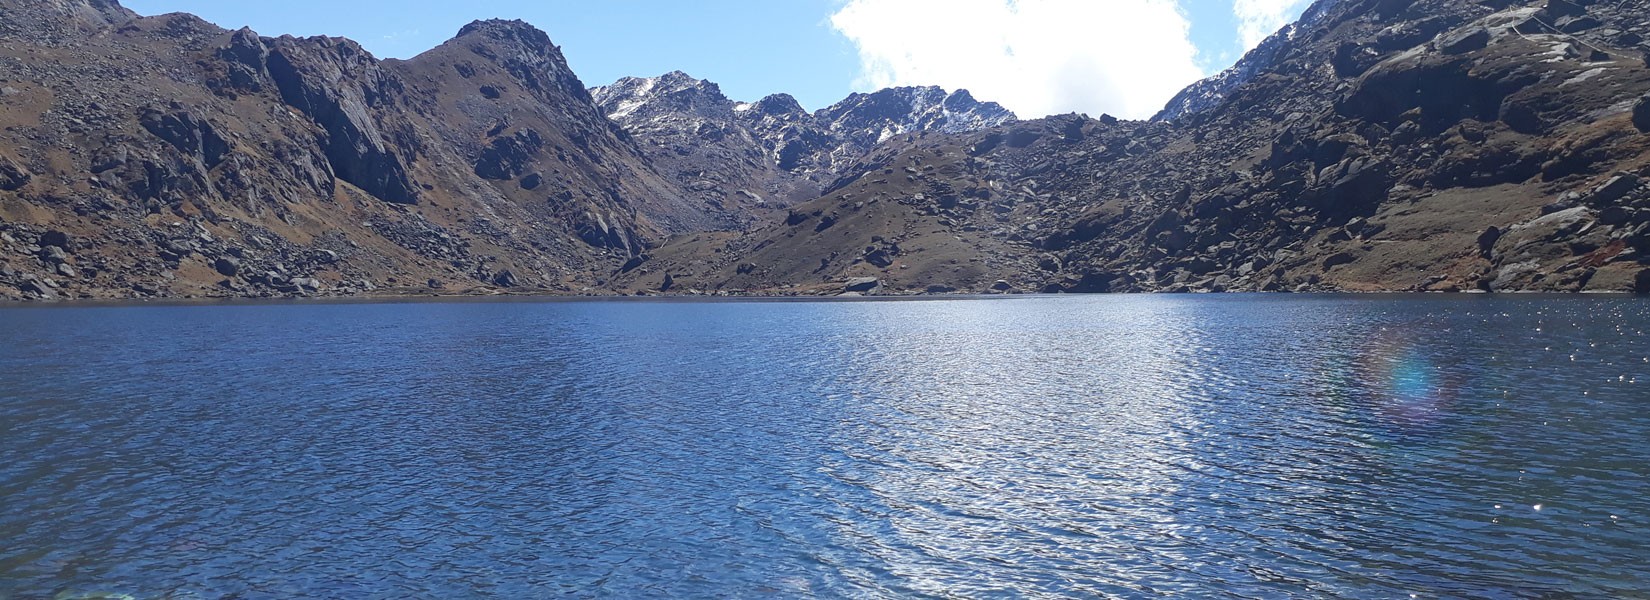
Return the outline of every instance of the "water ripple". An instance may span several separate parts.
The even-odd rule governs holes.
[[[671,596],[1026,597],[1643,597],[1650,577],[1650,414],[1642,409],[1650,379],[1650,304],[1626,299],[1235,297],[1060,298],[880,303],[491,303],[0,310],[0,599],[115,593],[148,598]]]

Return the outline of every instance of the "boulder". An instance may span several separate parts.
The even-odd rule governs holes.
[[[510,288],[518,286],[519,282],[511,270],[502,270],[494,276],[494,283],[501,287]]]
[[[48,230],[40,235],[37,241],[37,245],[44,247],[57,247],[66,250],[71,249],[71,237],[66,233],[59,230]]]
[[[9,191],[15,191],[28,184],[32,177],[30,173],[20,165],[8,158],[0,156],[0,190]]]
[[[844,292],[870,292],[875,290],[880,287],[880,280],[876,278],[866,277],[848,279],[844,286]]]
[[[40,258],[50,264],[61,264],[67,261],[68,254],[60,246],[43,246],[38,254]]]
[[[1330,182],[1327,189],[1320,194],[1318,204],[1326,213],[1338,215],[1367,214],[1371,212],[1375,206],[1387,199],[1394,179],[1392,163],[1386,159],[1365,156],[1347,158],[1324,170],[1322,180]]]
[[[1620,206],[1609,206],[1599,211],[1597,219],[1599,224],[1607,226],[1617,226],[1625,224],[1629,221],[1631,214],[1627,208]]]
[[[610,214],[604,215],[596,212],[584,211],[571,224],[576,235],[583,241],[593,247],[622,251],[628,256],[640,254],[636,250],[642,245],[635,231],[624,224],[617,215]]]
[[[1339,252],[1324,259],[1322,264],[1323,270],[1327,271],[1337,266],[1348,264],[1356,261],[1356,255],[1350,252]]]
[[[1650,93],[1639,99],[1633,108],[1632,117],[1632,121],[1637,130],[1644,133],[1650,133]]]
[[[34,295],[40,299],[51,300],[56,298],[56,292],[49,286],[44,284],[40,281],[31,277],[23,281],[18,287],[20,291]]]
[[[1504,232],[1498,227],[1491,226],[1481,234],[1477,240],[1478,245],[1481,256],[1487,259],[1492,258],[1495,245],[1500,239]]]
[[[240,263],[236,258],[225,256],[215,260],[213,264],[214,269],[220,274],[226,277],[234,277],[240,271]]]
[[[1628,173],[1619,173],[1599,186],[1593,189],[1587,199],[1587,203],[1597,206],[1607,206],[1615,203],[1637,188],[1640,182],[1638,176]]]

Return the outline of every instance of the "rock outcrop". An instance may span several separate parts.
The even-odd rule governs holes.
[[[32,177],[30,173],[20,165],[8,158],[0,156],[0,190],[7,191],[16,191],[28,184]]]
[[[416,134],[404,120],[377,115],[395,115],[395,110],[371,110],[404,103],[404,86],[399,79],[379,68],[377,61],[355,42],[343,39],[315,38],[304,40],[287,37],[274,40],[267,53],[267,71],[284,102],[311,117],[323,132],[322,147],[336,176],[385,201],[415,205],[419,190],[408,172],[407,164],[417,151]]]

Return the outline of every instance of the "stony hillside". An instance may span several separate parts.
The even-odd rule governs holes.
[[[1316,19],[1291,32],[1247,80],[1223,93],[1217,104],[1153,123],[1054,117],[961,136],[928,135],[881,148],[821,199],[794,207],[785,220],[745,236],[695,235],[677,240],[620,281],[631,290],[689,289],[712,293],[827,293],[868,288],[890,293],[948,290],[1105,291],[1367,290],[1644,291],[1650,282],[1650,75],[1642,50],[1648,8],[1643,1],[1581,4],[1423,0],[1340,0],[1315,6]]]
[[[679,213],[670,184],[655,174],[629,137],[599,113],[584,87],[543,33],[517,22],[477,22],[443,45],[409,61],[378,61],[349,39],[261,37],[249,30],[227,31],[186,14],[138,17],[109,0],[5,0],[0,58],[0,294],[11,298],[301,295],[523,287],[583,291],[672,227]]]

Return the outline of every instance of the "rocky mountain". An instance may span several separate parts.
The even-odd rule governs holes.
[[[956,133],[976,131],[1015,121],[1015,115],[995,103],[976,101],[965,89],[949,93],[938,87],[891,88],[868,94],[854,94],[837,104],[810,114],[790,95],[776,94],[751,104],[728,99],[715,83],[694,78],[678,71],[653,78],[626,78],[591,91],[602,111],[634,137],[661,172],[675,177],[678,184],[701,199],[714,221],[701,224],[703,229],[737,229],[772,218],[772,210],[818,197],[819,191],[842,174],[838,171],[881,143],[896,136],[925,132]]]
[[[1650,68],[1645,64],[1648,0],[1323,0],[1226,78],[1194,86],[1162,119],[1142,123],[1071,115],[1024,121],[964,93],[909,87],[861,95],[812,113],[782,94],[748,104],[729,100],[712,84],[676,73],[588,90],[543,33],[519,22],[479,21],[436,49],[409,60],[377,60],[348,39],[271,37],[219,28],[187,15],[137,17],[110,0],[0,0],[0,296],[11,299],[490,292],[796,294],[1022,291],[1650,291]]]
[[[1140,123],[1056,116],[959,136],[936,136],[885,145],[863,159],[851,180],[826,190],[823,198],[793,207],[784,220],[743,236],[700,234],[678,239],[619,282],[630,290],[682,289],[713,293],[798,293],[1026,290],[1031,291],[1650,291],[1650,127],[1644,127],[1650,76],[1643,57],[1644,1],[1599,3],[1433,0],[1339,0],[1314,7],[1318,18],[1285,36],[1265,65],[1191,118]]]
[[[110,0],[3,0],[0,63],[0,295],[16,298],[297,295],[519,287],[575,291],[586,288],[676,225],[675,188],[656,174],[631,139],[599,113],[585,88],[544,34],[520,22],[477,21],[444,45],[408,61],[379,61],[351,40],[260,36],[249,30],[228,31],[186,14],[139,17]]]
[[[701,205],[705,219],[696,224],[698,229],[738,229],[767,217],[770,205],[781,206],[792,201],[791,194],[805,195],[770,156],[759,137],[738,115],[736,103],[724,96],[715,83],[695,79],[677,71],[657,78],[625,78],[611,85],[590,90],[600,110],[635,139],[653,165]]]

